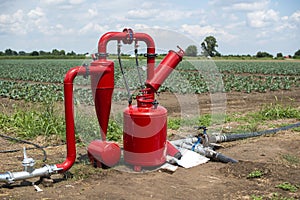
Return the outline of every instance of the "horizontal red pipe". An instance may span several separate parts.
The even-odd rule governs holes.
[[[125,38],[126,38],[127,34],[126,32],[107,32],[99,39],[98,44],[98,53],[103,53],[103,54],[107,53],[107,45],[109,41],[114,40],[121,40]],[[154,48],[155,51],[155,44],[153,39],[152,38],[152,37],[145,33],[134,33],[132,37],[136,39],[136,41],[144,41],[146,44],[148,49],[149,48]]]
[[[147,47],[147,55],[148,53],[147,62],[147,79],[151,79],[154,75],[155,61],[155,45],[154,41],[151,36],[145,33],[133,33],[133,38],[137,41],[142,41],[146,43]],[[101,55],[100,57],[106,57],[107,49],[107,45],[109,41],[114,40],[115,40],[119,41],[125,39],[128,35],[128,33],[124,32],[107,32],[99,39],[98,44],[98,53],[102,54]]]

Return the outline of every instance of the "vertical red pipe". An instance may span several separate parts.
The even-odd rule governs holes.
[[[62,170],[62,172],[66,171],[71,168],[75,161],[76,157],[76,146],[75,129],[74,114],[73,91],[73,81],[77,75],[86,75],[86,68],[81,66],[76,67],[72,68],[66,73],[64,81],[64,101],[65,109],[66,131],[67,155],[64,162],[56,165],[57,168]],[[102,130],[107,130],[108,119],[110,111],[111,96],[114,82],[113,82],[113,70],[110,69],[111,65],[107,64],[109,65],[106,67],[95,66],[90,68],[89,71],[90,75],[95,77],[99,77],[96,87],[96,92],[99,88],[101,90],[95,94],[97,100],[101,98],[105,100],[98,102],[99,106],[103,106],[104,111],[99,107],[100,111],[95,109],[103,114],[100,117],[104,116],[108,118],[100,124]],[[101,96],[107,91],[107,88],[110,95],[110,99]],[[103,78],[107,72],[112,72],[112,73],[108,73],[110,77]],[[105,103],[109,103],[109,109],[107,107],[108,105]],[[106,131],[105,134],[106,137]]]
[[[76,157],[76,150],[75,129],[74,119],[73,90],[73,81],[74,79],[77,75],[79,71],[80,67],[76,67],[71,69],[67,72],[67,73],[64,80],[64,96],[65,112],[66,128],[67,156],[64,162],[59,164],[56,164],[57,168],[62,169],[63,172],[66,171],[71,168],[75,161]]]
[[[156,54],[155,53],[155,44],[153,39],[148,34],[142,33],[135,33],[134,36],[138,41],[144,41],[146,43],[147,47],[147,79],[152,79],[154,75],[155,61]]]

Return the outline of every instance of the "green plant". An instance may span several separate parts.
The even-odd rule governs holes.
[[[300,159],[296,156],[289,154],[284,154],[283,156],[282,154],[282,158],[289,162],[289,163],[294,164],[299,164],[300,163]]]
[[[256,178],[259,178],[263,176],[263,172],[259,170],[255,170],[251,172],[247,175],[248,180],[249,179]]]
[[[263,200],[263,196],[261,196],[251,195],[251,199],[254,200]]]
[[[178,130],[180,127],[181,123],[181,119],[179,118],[168,118],[168,128],[174,130]]]
[[[284,106],[278,103],[272,104],[266,105],[261,109],[259,113],[261,118],[265,120],[269,120],[287,118],[295,118],[300,119],[300,110],[297,109],[290,106]]]
[[[59,113],[54,110],[54,105],[51,103],[38,108],[35,110],[25,110],[16,107],[12,115],[5,114],[1,114],[0,117],[1,124],[0,128],[10,132],[14,132],[18,137],[27,139],[34,138],[37,136],[42,135],[44,136],[57,135],[63,140],[65,140],[65,121],[63,117]]]
[[[283,182],[285,183],[282,183],[276,186],[276,187],[281,189],[284,190],[292,192],[296,192],[298,190],[299,186],[293,185],[292,184],[288,182]]]
[[[110,120],[108,125],[108,129],[107,133],[108,131],[107,138],[109,140],[116,141],[120,141],[122,138],[123,132],[122,127],[120,127],[116,121],[112,120]]]

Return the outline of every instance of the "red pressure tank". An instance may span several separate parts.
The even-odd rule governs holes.
[[[163,107],[158,105],[154,100],[154,94],[146,94],[149,88],[144,90],[145,93],[137,97],[137,105],[131,105],[126,108],[123,113],[124,119],[123,134],[124,156],[124,161],[128,164],[133,165],[135,171],[140,171],[142,167],[152,167],[161,165],[166,162],[166,155],[167,147],[166,143],[167,139],[167,110]]]

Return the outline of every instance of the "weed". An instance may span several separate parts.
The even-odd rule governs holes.
[[[180,127],[181,123],[181,119],[179,118],[168,118],[168,128],[174,130],[178,130]]]
[[[300,163],[300,161],[298,157],[288,154],[284,154],[283,156],[282,154],[282,158],[289,162],[291,164],[296,164]]]
[[[65,178],[68,179],[70,178],[74,180],[81,180],[86,179],[95,174],[100,173],[104,170],[101,168],[97,168],[91,167],[91,165],[90,164],[80,163],[81,164],[74,165],[69,171],[65,173]]]
[[[282,183],[276,186],[276,187],[281,189],[284,190],[292,192],[296,192],[297,191],[299,187],[295,185],[292,185],[292,184],[288,182],[283,182],[285,183]]]
[[[37,137],[35,136],[42,135],[46,136],[55,135],[59,135],[63,141],[65,138],[65,127],[64,118],[55,112],[53,104],[46,104],[42,109],[25,111],[20,108],[15,108],[13,115],[3,114],[0,115],[1,126],[0,128],[7,132],[14,132],[19,137],[27,139]]]
[[[280,104],[276,103],[274,104],[270,103],[272,104],[266,105],[257,113],[260,115],[259,117],[264,120],[268,120],[288,118],[293,118],[300,119],[300,110],[297,109],[290,106],[284,106]]]
[[[122,127],[119,126],[116,122],[117,121],[111,120],[110,119],[108,126],[108,130],[107,139],[109,140],[116,141],[120,141],[122,137],[123,133]]]
[[[247,178],[250,179],[254,178],[258,178],[262,177],[263,173],[263,172],[259,170],[254,170],[256,171],[252,171],[252,172],[248,174]]]
[[[254,200],[263,200],[263,196],[261,196],[251,195],[251,199]]]

